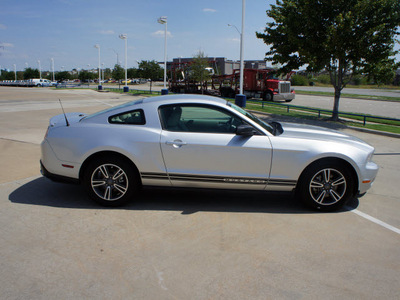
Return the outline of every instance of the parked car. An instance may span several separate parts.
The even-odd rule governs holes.
[[[377,174],[378,167],[372,160],[375,149],[358,138],[336,131],[318,127],[287,123],[265,122],[235,105],[220,98],[188,94],[161,96],[134,101],[93,114],[75,113],[62,114],[51,118],[47,132],[41,146],[41,169],[43,175],[54,180],[82,183],[90,197],[102,205],[119,206],[135,199],[141,186],[153,186],[278,191],[295,191],[305,204],[311,207],[328,211],[339,209],[352,197],[365,193],[371,186]]]
[[[51,81],[46,79],[29,79],[28,82],[32,85],[34,86],[47,87],[51,85]]]

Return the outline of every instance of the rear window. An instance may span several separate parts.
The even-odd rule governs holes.
[[[144,111],[140,109],[136,110],[122,113],[115,115],[109,117],[109,123],[114,124],[138,125],[143,125],[146,123],[145,120]]]

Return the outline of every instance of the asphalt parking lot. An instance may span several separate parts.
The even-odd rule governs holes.
[[[359,137],[376,147],[375,161],[380,167],[379,174],[371,190],[362,198],[353,200],[344,210],[334,213],[321,213],[304,209],[291,194],[273,193],[217,192],[156,189],[143,191],[138,201],[126,207],[114,209],[100,207],[89,200],[81,187],[55,183],[41,177],[39,170],[40,146],[50,117],[62,113],[58,100],[62,100],[66,112],[93,112],[131,100],[133,96],[97,92],[90,90],[57,90],[49,89],[0,87],[0,148],[1,152],[0,193],[0,299],[268,299],[400,299],[400,198],[397,188],[400,176],[400,139],[361,132],[344,128],[338,128]]]

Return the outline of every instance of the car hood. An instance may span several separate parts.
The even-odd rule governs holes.
[[[65,113],[67,114],[62,114],[52,117],[49,122],[49,125],[52,127],[66,126],[67,124],[66,120],[68,120],[69,125],[79,122],[81,119],[87,116],[87,114],[81,113]]]
[[[374,148],[362,140],[354,136],[335,130],[322,127],[301,124],[291,123],[281,123],[283,128],[283,132],[280,136],[282,137],[291,138],[326,141],[333,142],[338,142],[354,144],[358,144],[360,147],[367,148],[369,150]]]

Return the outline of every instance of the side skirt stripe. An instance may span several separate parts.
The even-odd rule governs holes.
[[[189,175],[176,174],[172,174],[162,173],[141,173],[141,177],[144,179],[163,180],[189,181],[203,182],[218,183],[223,183],[246,184],[254,184],[280,186],[295,186],[298,181],[292,180],[268,179],[262,178],[240,177],[235,177],[213,176]]]

